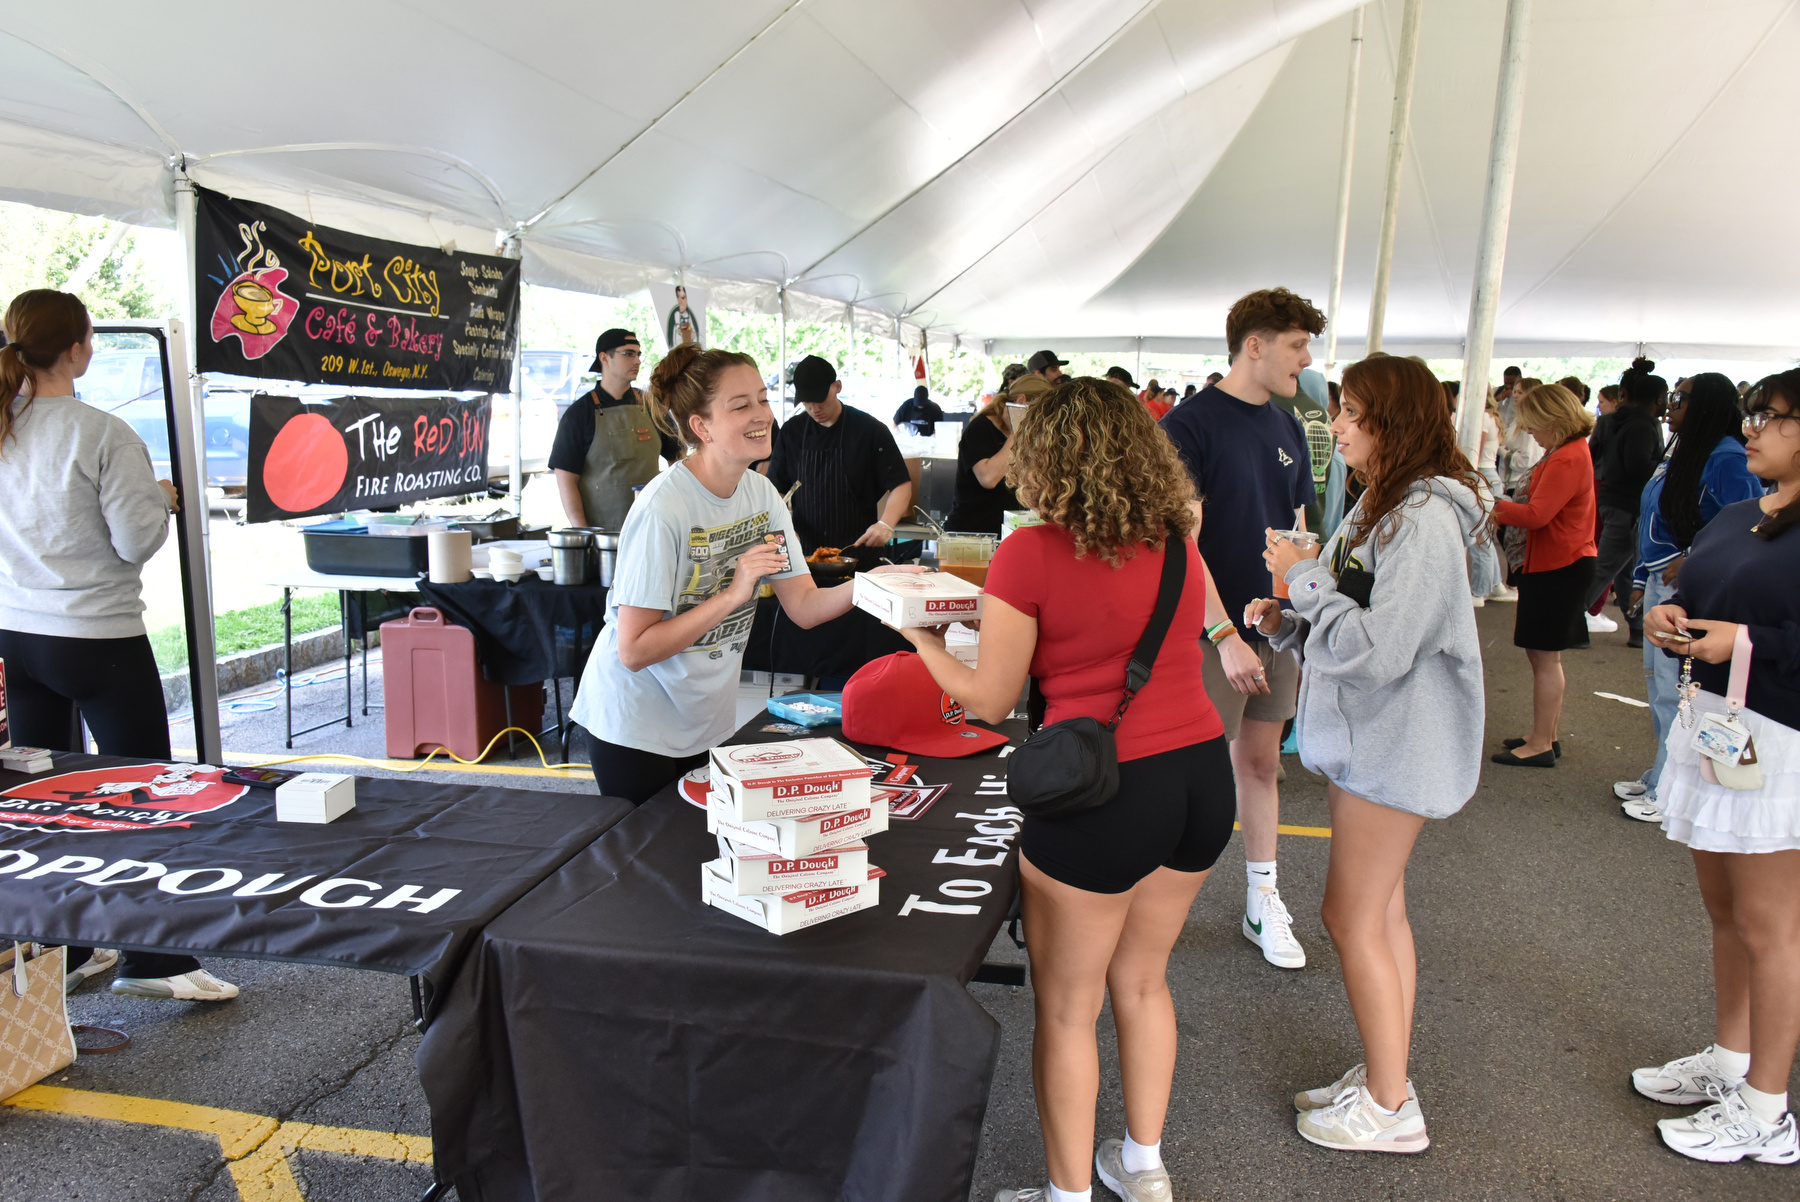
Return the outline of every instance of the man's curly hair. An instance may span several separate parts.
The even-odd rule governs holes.
[[[1122,565],[1125,551],[1141,546],[1161,550],[1168,532],[1185,539],[1197,524],[1189,505],[1197,494],[1175,447],[1140,402],[1115,381],[1090,377],[1061,379],[1051,392],[1034,402],[1016,424],[1012,464],[1007,478],[1023,503],[1036,510],[1045,522],[1070,531],[1079,557],[1094,553],[1114,567]]]

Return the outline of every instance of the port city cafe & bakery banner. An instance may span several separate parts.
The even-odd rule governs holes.
[[[520,293],[520,266],[517,260],[398,243],[330,229],[281,210],[198,188],[196,255],[197,370],[266,379],[346,386],[497,393],[510,390]]]

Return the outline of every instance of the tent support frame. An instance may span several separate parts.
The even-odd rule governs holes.
[[[1524,101],[1531,0],[1508,0],[1503,36],[1485,194],[1465,346],[1459,427],[1459,443],[1472,459],[1478,447],[1487,394],[1514,184]]]
[[[1414,91],[1423,0],[1406,0],[1395,77],[1395,88],[1388,146],[1385,193],[1365,353],[1372,354],[1381,349],[1398,214],[1406,144],[1409,133],[1410,109]]]
[[[1367,5],[1356,9],[1352,19],[1335,228],[1335,244],[1329,294],[1326,333],[1326,371],[1328,375],[1336,369],[1343,277],[1346,255],[1360,85],[1360,75]]]

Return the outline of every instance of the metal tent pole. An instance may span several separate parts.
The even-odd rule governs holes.
[[[777,384],[778,394],[777,401],[781,418],[784,422],[787,417],[787,316],[786,287],[785,282],[778,288],[778,359]]]
[[[206,763],[223,763],[214,621],[211,592],[209,510],[204,442],[203,380],[193,366],[197,307],[197,196],[184,164],[176,169],[174,184],[177,229],[184,246],[184,288],[178,303],[183,317],[170,323],[170,336],[166,344],[168,412],[174,417],[172,466],[182,491],[177,527],[183,588],[196,759]]]
[[[1459,441],[1471,459],[1478,448],[1482,413],[1485,407],[1510,214],[1524,99],[1531,0],[1509,0],[1503,35],[1500,68],[1490,146],[1487,179],[1464,356]]]
[[[1404,157],[1417,64],[1419,31],[1423,0],[1406,0],[1395,77],[1395,88],[1388,149],[1385,194],[1368,330],[1366,353],[1372,354],[1382,349],[1383,330],[1397,222]]]
[[[1328,317],[1326,329],[1326,370],[1328,375],[1336,369],[1343,275],[1347,248],[1348,226],[1360,83],[1360,71],[1366,12],[1366,6],[1355,10],[1352,21],[1335,230],[1336,240],[1328,301]]]
[[[522,343],[522,311],[515,316],[512,344],[511,402],[512,416],[512,449],[509,476],[509,496],[515,515],[522,515],[523,379]],[[522,259],[522,240],[515,234],[506,240],[503,253],[507,258]],[[521,310],[523,302],[523,284],[518,297]]]

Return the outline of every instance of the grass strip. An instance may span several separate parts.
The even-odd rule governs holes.
[[[263,605],[214,615],[216,654],[221,657],[281,642],[283,632],[280,602],[272,601]],[[296,636],[336,627],[340,618],[338,595],[334,592],[296,594],[292,600],[293,631]],[[176,624],[149,634],[159,671],[166,672],[184,670],[187,665],[185,628]]]

